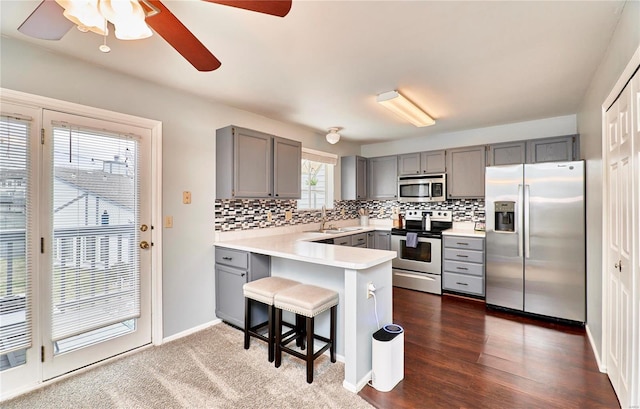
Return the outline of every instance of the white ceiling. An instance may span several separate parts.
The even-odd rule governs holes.
[[[548,1],[519,2],[471,1],[322,1],[294,0],[290,14],[281,18],[195,0],[163,2],[223,64],[214,72],[199,73],[157,34],[146,40],[123,42],[110,37],[111,54],[98,52],[102,37],[72,29],[61,41],[36,40],[22,35],[16,29],[38,5],[39,1],[0,1],[0,26],[2,34],[40,45],[48,49],[131,75],[203,96],[209,99],[279,120],[303,125],[324,133],[329,127],[342,127],[342,138],[361,143],[371,143],[551,117],[576,113],[584,93],[605,52],[625,1]],[[398,120],[374,102],[376,94],[397,88],[436,119],[436,126],[418,128]]]

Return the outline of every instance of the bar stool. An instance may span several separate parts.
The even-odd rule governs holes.
[[[335,353],[337,308],[339,297],[337,292],[321,287],[310,285],[302,284],[285,289],[277,293],[274,298],[275,316],[275,366],[280,367],[283,351],[306,361],[307,383],[313,383],[314,360],[329,348],[331,363],[336,363]],[[304,317],[305,321],[305,330],[296,332],[289,336],[282,335],[282,314],[283,310],[291,312]],[[330,309],[330,333],[328,339],[314,333],[315,316]],[[305,355],[286,346],[295,339],[297,343],[300,338],[306,338],[306,353]],[[326,343],[323,347],[314,353],[314,338]]]
[[[274,296],[280,291],[296,286],[300,285],[299,282],[279,277],[266,277],[261,279],[249,282],[243,285],[243,294],[245,298],[244,341],[244,349],[249,349],[251,336],[266,342],[268,346],[268,358],[269,362],[274,362],[274,333],[275,323],[273,317],[274,308],[273,304]],[[253,300],[267,305],[267,321],[263,322],[251,327],[251,306]],[[267,326],[267,337],[257,331],[265,328],[263,327]],[[286,335],[291,335],[295,330],[287,333]]]

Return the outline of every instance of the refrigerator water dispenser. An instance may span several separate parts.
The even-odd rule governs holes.
[[[496,201],[494,209],[495,217],[495,231],[508,232],[515,232],[514,226],[515,226],[514,220],[515,210],[515,202],[511,201]]]

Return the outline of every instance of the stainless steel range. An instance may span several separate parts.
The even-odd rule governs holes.
[[[407,210],[405,214],[405,225],[403,229],[391,229],[391,249],[397,252],[397,257],[392,260],[393,274],[393,285],[400,287],[437,294],[442,294],[441,276],[442,260],[442,231],[452,228],[452,211],[414,210]]]

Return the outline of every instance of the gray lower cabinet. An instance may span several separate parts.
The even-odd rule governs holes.
[[[270,198],[293,199],[300,198],[301,184],[301,143],[260,132],[235,126],[229,126],[216,130],[216,198],[221,199],[246,198]]]
[[[333,244],[335,245],[348,246],[352,246],[352,236],[343,236],[341,237],[335,238]]]
[[[453,236],[445,235],[443,238],[443,279],[442,283],[443,289],[478,296],[484,297],[485,293],[485,287],[484,283],[485,273],[484,244],[484,238],[480,238],[461,236]]]
[[[367,233],[359,233],[351,236],[351,246],[356,247],[361,247],[366,248],[367,246]]]
[[[375,248],[375,231],[371,231],[366,233],[367,235],[367,248]]]
[[[485,190],[485,165],[486,161],[485,146],[470,147],[458,148],[447,150],[447,199],[464,198],[484,198]]]
[[[391,250],[391,233],[388,231],[374,231],[374,247],[372,248],[383,250]]]
[[[264,255],[231,249],[217,247],[215,254],[215,276],[216,316],[224,321],[244,329],[244,306],[243,285],[247,282],[270,276],[270,257]],[[266,321],[266,306],[254,303],[252,310],[252,325]]]
[[[536,163],[560,161],[570,161],[578,159],[578,139],[576,135],[571,135],[555,138],[548,138],[537,140],[532,140],[527,142],[527,163]]]
[[[368,196],[369,199],[397,199],[397,184],[398,156],[389,156],[370,158],[368,162],[369,179]]]
[[[341,158],[341,200],[363,200],[367,198],[367,159],[359,156],[347,156]]]

